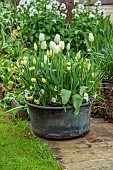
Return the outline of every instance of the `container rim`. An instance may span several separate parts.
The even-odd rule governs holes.
[[[60,109],[58,110],[63,109],[69,109],[74,108],[74,106],[70,106],[64,107],[66,106],[56,107],[45,106],[41,106],[34,104],[32,104],[25,100],[25,103],[29,106],[31,106],[36,108],[45,109],[49,109],[47,110],[52,109],[56,110]],[[89,99],[91,100],[86,103],[84,103],[80,106],[82,107],[87,106],[92,104],[93,100],[94,99]]]

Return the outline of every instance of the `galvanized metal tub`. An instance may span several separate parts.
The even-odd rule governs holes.
[[[71,138],[82,135],[83,134],[89,131],[90,127],[90,120],[91,104],[90,102],[83,104],[82,105],[78,114],[79,115],[74,115],[74,107],[70,106],[71,107],[66,107],[66,111],[65,112],[64,107],[48,107],[40,106],[28,103],[29,102],[26,102],[28,105],[30,115],[30,119],[33,132],[37,135],[46,138],[54,138],[58,139]]]

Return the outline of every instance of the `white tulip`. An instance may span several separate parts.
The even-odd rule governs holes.
[[[92,33],[89,33],[89,41],[92,42],[94,41],[94,37]]]
[[[42,42],[45,40],[45,35],[42,33],[40,33],[39,37],[39,41]]]
[[[41,44],[41,49],[44,50],[48,47],[47,46],[46,41],[43,41]]]
[[[59,44],[60,39],[60,35],[58,34],[57,33],[54,39],[54,42],[57,44]]]
[[[50,45],[48,46],[50,46],[50,50],[54,50],[54,49],[56,45],[54,41],[50,41]]]
[[[64,41],[60,41],[59,44],[61,50],[64,50],[65,45]]]
[[[55,45],[53,50],[54,54],[58,54],[60,50],[60,46],[59,45]]]

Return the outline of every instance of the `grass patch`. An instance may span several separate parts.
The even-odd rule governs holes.
[[[5,121],[3,112],[0,109],[0,170],[60,170],[62,169],[60,165],[56,162],[55,157],[54,157],[52,152],[49,148],[47,143],[46,142],[42,142],[41,139],[30,134],[28,126],[26,121],[16,120],[6,120]]]

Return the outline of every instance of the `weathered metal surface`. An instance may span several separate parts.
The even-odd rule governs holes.
[[[103,86],[103,94],[105,99],[106,109],[107,114],[106,117],[109,121],[113,123],[113,79],[111,80],[107,81],[109,80],[103,80],[103,84],[102,82]]]
[[[78,115],[74,115],[74,108],[72,107],[67,107],[65,112],[63,107],[43,107],[27,103],[29,108],[30,117],[32,128],[32,129],[36,135],[38,135],[42,137],[51,138],[55,138],[59,139],[64,138],[72,138],[80,135],[88,131],[89,131],[90,125],[90,117],[91,107],[90,103],[84,104],[81,107],[80,112]]]

